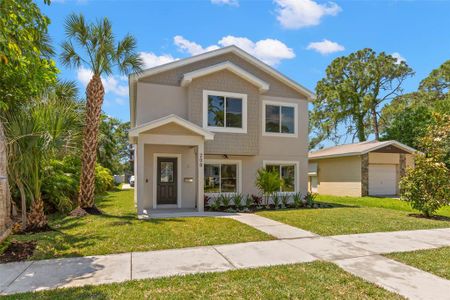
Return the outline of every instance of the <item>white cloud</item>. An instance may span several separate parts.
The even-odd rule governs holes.
[[[331,40],[324,39],[323,41],[319,42],[311,42],[307,47],[308,50],[313,50],[323,55],[330,54],[335,52],[339,52],[345,50],[344,46],[341,45],[335,42],[329,41]]]
[[[174,37],[174,44],[180,48],[180,50],[182,50],[192,55],[196,55],[205,52],[217,49],[220,48],[216,45],[214,45],[204,48],[200,45],[194,42],[192,42],[188,40],[183,37],[178,35]]]
[[[239,6],[239,1],[237,0],[211,0],[211,3],[214,4],[222,5],[237,6],[235,7]]]
[[[128,95],[128,87],[125,81],[122,76],[116,77],[112,75],[106,77],[102,77],[102,82],[106,93],[111,93],[120,96],[124,96]],[[92,71],[84,67],[80,67],[77,71],[77,78],[84,87],[86,87],[91,79],[93,75]]]
[[[82,67],[80,67],[77,71],[77,79],[81,82],[83,86],[87,86],[93,75],[93,73],[89,69]]]
[[[277,19],[284,28],[291,29],[295,29],[313,26],[320,24],[321,18],[327,15],[335,16],[343,9],[334,2],[329,2],[324,4],[320,4],[312,0],[275,0],[277,7]]]
[[[181,36],[174,36],[174,42],[181,50],[193,55],[232,45],[235,45],[252,55],[270,65],[276,65],[285,59],[291,59],[295,57],[294,51],[282,42],[275,39],[265,39],[254,42],[248,38],[242,37],[237,37],[229,35],[224,37],[218,41],[216,45],[211,45],[207,47],[204,47],[194,42],[188,40]]]
[[[391,54],[389,54],[397,60],[397,64],[400,64],[402,62],[406,62],[406,60],[400,53],[396,52],[395,52]]]
[[[128,95],[128,86],[125,84],[121,84],[120,79],[118,80],[113,76],[110,76],[102,78],[103,86],[104,84],[105,93],[112,93],[120,96],[124,96]]]
[[[123,98],[116,98],[115,101],[115,103],[122,106],[127,104],[127,100]]]
[[[172,55],[168,54],[164,54],[159,56],[151,52],[140,52],[139,54],[142,59],[144,63],[145,68],[149,68],[163,64],[171,62],[177,60],[177,58],[174,58]]]

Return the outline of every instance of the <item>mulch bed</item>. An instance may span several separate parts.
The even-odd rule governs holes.
[[[11,262],[24,261],[31,257],[36,247],[37,243],[36,241],[29,241],[25,242],[17,241],[12,241],[6,249],[0,256],[0,263],[6,263]]]
[[[104,213],[96,207],[95,206],[91,208],[84,208],[78,207],[70,212],[69,215],[69,216],[76,217],[82,217],[88,215],[101,215]]]
[[[416,214],[412,213],[408,215],[416,218],[420,218],[434,220],[445,221],[450,222],[450,217],[435,215],[428,217],[422,214]]]

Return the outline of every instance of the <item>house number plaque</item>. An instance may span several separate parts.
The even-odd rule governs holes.
[[[199,153],[199,167],[203,167],[203,160],[204,162],[203,157],[203,153]]]

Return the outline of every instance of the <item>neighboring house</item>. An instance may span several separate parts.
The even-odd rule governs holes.
[[[258,192],[255,186],[256,173],[258,169],[267,166],[278,170],[286,182],[282,192],[307,192],[308,102],[314,97],[310,91],[239,48],[230,46],[149,69],[129,77],[131,120],[130,140],[135,146],[135,168],[136,180],[135,197],[139,214],[147,214],[151,209],[166,208],[189,208],[204,211],[204,194],[216,196],[222,193],[236,193],[253,194]]]
[[[413,166],[413,154],[417,150],[396,141],[368,141],[360,143],[341,145],[312,152],[309,153],[309,174],[308,190],[314,193],[343,196],[391,196],[399,194],[399,180],[405,173],[407,167]]]

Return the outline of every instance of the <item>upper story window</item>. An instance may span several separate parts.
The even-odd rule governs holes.
[[[224,132],[247,133],[247,95],[243,94],[213,91],[205,91],[203,93],[203,127],[217,132]]]
[[[289,103],[270,101],[263,101],[263,135],[272,136],[280,136],[297,137],[298,125],[298,108],[297,104],[293,103]]]

